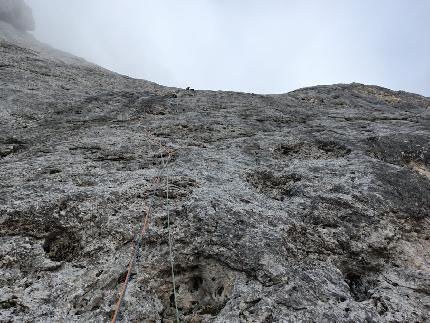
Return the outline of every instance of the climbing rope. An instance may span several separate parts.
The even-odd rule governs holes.
[[[148,227],[149,219],[151,212],[152,201],[154,194],[150,194],[150,202],[140,229],[140,234],[135,238],[135,242],[132,253],[130,258],[126,277],[121,290],[117,298],[115,307],[111,322],[116,323],[119,315],[123,299],[126,293],[127,287],[130,280],[131,274],[140,250],[142,239]],[[165,206],[167,215],[168,241],[169,247],[169,253],[171,269],[173,288],[176,322],[179,323],[179,313],[177,305],[176,280],[175,281],[174,266],[173,242],[170,225],[169,195],[169,176],[167,173],[166,178],[166,202]],[[160,153],[162,164],[160,169],[154,180],[155,184],[160,184],[161,180],[160,179],[162,171],[167,167],[172,155],[171,151],[167,150],[167,161],[164,160],[163,151],[163,146],[159,140],[157,140],[161,150]],[[156,192],[156,189],[152,189],[152,193]]]
[[[179,313],[177,303],[176,282],[174,270],[174,262],[172,234],[171,232],[170,221],[169,198],[169,175],[167,171],[166,172],[166,203],[165,205],[167,217],[168,240],[169,248],[169,254],[171,270],[173,289],[174,300],[175,310],[176,322],[179,323]],[[164,162],[164,158],[161,153],[160,155],[162,162],[163,168],[166,167]]]
[[[168,170],[166,170],[166,199],[165,206],[167,217],[168,240],[169,250],[169,254],[172,280],[174,301],[176,322],[178,323],[180,322],[179,317],[179,312],[177,304],[176,280],[175,276],[174,267],[175,267],[174,263],[173,240],[170,223],[169,195],[169,175]],[[172,152],[168,150],[167,151],[168,156],[167,163],[165,162],[163,154],[163,146],[160,140],[156,138],[160,148],[160,156],[162,163],[162,169],[169,169],[168,168],[168,163],[172,156]]]
[[[122,288],[116,301],[113,317],[112,315],[112,323],[116,323],[119,315],[123,299],[125,295],[128,284],[130,280],[131,274],[140,248],[142,239],[148,227],[148,220],[151,213],[151,203],[145,212],[145,216],[140,230],[140,234],[135,238],[135,243],[133,249],[132,254],[130,258],[126,277],[123,283]],[[159,184],[159,176],[157,176],[154,183]]]
[[[134,249],[133,247],[133,252],[129,262],[129,264],[126,278],[123,284],[123,286],[116,304],[113,317],[112,318],[112,323],[116,323],[120,310],[123,298],[125,294],[127,287],[135,261],[137,253],[138,248],[136,243]]]

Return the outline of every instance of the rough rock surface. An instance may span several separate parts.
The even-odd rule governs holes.
[[[0,29],[0,322],[104,322],[110,319],[119,287],[123,281],[136,236],[148,206],[152,207],[149,223],[122,308],[122,322],[173,322],[174,316],[168,245],[166,204],[171,216],[180,317],[182,322],[427,322],[430,316],[430,99],[418,95],[358,84],[311,87],[280,95],[269,95],[173,89],[119,75],[44,47],[29,36],[18,32],[3,24]],[[171,155],[168,167],[161,167],[169,151]],[[159,174],[162,180],[160,186],[153,183]],[[165,195],[169,178],[169,200]]]

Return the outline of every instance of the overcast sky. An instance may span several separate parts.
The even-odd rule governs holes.
[[[165,85],[183,87],[190,86],[197,89],[232,90],[261,93],[282,93],[310,85],[355,82],[380,85],[397,90],[401,89],[430,96],[430,0],[222,0],[26,0],[32,8],[36,23],[35,37],[45,42],[117,72],[138,78],[147,79]]]

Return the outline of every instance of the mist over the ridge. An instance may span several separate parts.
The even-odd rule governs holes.
[[[27,31],[34,30],[34,22],[31,10],[26,3],[22,0],[0,0],[0,21],[4,21],[12,25],[16,28],[23,31]]]
[[[312,0],[272,0],[264,1],[188,0],[184,1],[126,0],[121,1],[109,0],[26,0],[32,9],[36,22],[35,36],[45,42],[120,73],[157,82],[164,85],[184,87],[189,86],[199,89],[218,89],[265,93],[283,93],[301,87],[322,84],[358,82],[377,85],[419,93],[430,96],[430,43],[429,39],[430,21],[430,1],[422,0],[412,1],[330,0],[326,1]]]

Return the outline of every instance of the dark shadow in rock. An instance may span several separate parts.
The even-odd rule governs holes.
[[[397,169],[381,164],[374,166],[373,171],[378,187],[378,193],[384,200],[384,204],[389,206],[393,216],[398,219],[402,218],[406,219],[415,226],[421,226],[420,222],[428,218],[430,211],[430,182],[426,177],[413,173],[405,168]]]
[[[216,317],[224,307],[231,296],[236,276],[236,273],[221,264],[211,260],[203,259],[196,264],[185,267],[178,267],[175,272],[177,291],[177,302],[179,311],[186,317],[200,317],[208,315]],[[164,282],[160,288],[160,295],[165,307],[164,316],[173,318],[174,312],[174,296],[172,288],[171,273],[170,269],[161,272],[160,277]]]
[[[352,297],[355,301],[360,302],[370,299],[372,299],[374,289],[378,287],[378,277],[383,269],[383,264],[378,264],[378,259],[371,259],[367,261],[363,259],[356,261],[352,259],[345,259],[341,262],[339,267],[343,274],[344,279],[348,286]]]
[[[367,152],[371,157],[375,158],[387,163],[404,167],[413,170],[426,178],[430,178],[430,142],[428,136],[421,136],[417,135],[413,136],[408,134],[408,135],[387,136],[381,137],[372,137],[368,138],[363,142],[366,146]]]
[[[58,168],[47,168],[45,171],[46,174],[53,175],[58,174],[62,172],[62,170]]]
[[[351,149],[339,143],[332,141],[318,141],[316,142],[293,143],[291,144],[282,144],[275,148],[275,153],[282,157],[286,157],[290,159],[297,159],[301,160],[308,159],[328,159],[341,158],[346,156],[351,153]]]
[[[345,280],[349,287],[352,296],[357,302],[361,302],[371,298],[371,290],[376,287],[376,280],[372,279],[368,279],[359,274],[352,272],[350,272],[345,275]]]
[[[323,196],[319,196],[310,201],[310,206],[307,207],[303,213],[303,220],[305,224],[319,226],[323,228],[331,228],[335,229],[340,227],[355,228],[363,224],[374,225],[379,220],[370,216],[364,211],[360,207],[361,204],[357,201],[350,201],[340,198]]]
[[[136,157],[133,153],[127,152],[115,151],[117,152],[111,152],[105,151],[92,158],[92,160],[101,162],[102,161],[124,162],[131,161],[136,159]]]
[[[0,158],[3,158],[9,156],[9,155],[18,153],[26,148],[26,144],[22,141],[14,138],[7,138],[5,139],[0,139]]]
[[[248,174],[246,178],[247,182],[253,186],[258,192],[266,195],[275,200],[283,201],[286,196],[294,196],[299,194],[299,188],[296,184],[303,178],[298,174],[276,175],[269,171],[257,171],[257,172]]]
[[[337,143],[333,141],[320,141],[322,142],[318,142],[317,148],[323,151],[324,151],[327,157],[333,157],[337,158],[344,157],[350,154],[352,150],[348,148],[341,144]]]
[[[187,177],[183,176],[181,177],[169,178],[169,182],[166,181],[166,178],[161,178],[161,181],[157,188],[150,190],[143,195],[149,195],[153,194],[158,197],[165,198],[174,199],[178,199],[183,198],[188,196],[193,193],[193,188],[198,187],[197,183],[194,179]]]
[[[70,232],[63,228],[59,228],[51,231],[45,239],[43,246],[43,248],[49,258],[54,261],[70,261],[77,257],[82,248],[81,249],[80,241],[76,234]]]
[[[176,151],[160,151],[160,152],[152,154],[151,156],[145,158],[141,165],[145,167],[144,168],[148,167],[165,165],[173,162],[177,159],[177,155]]]

